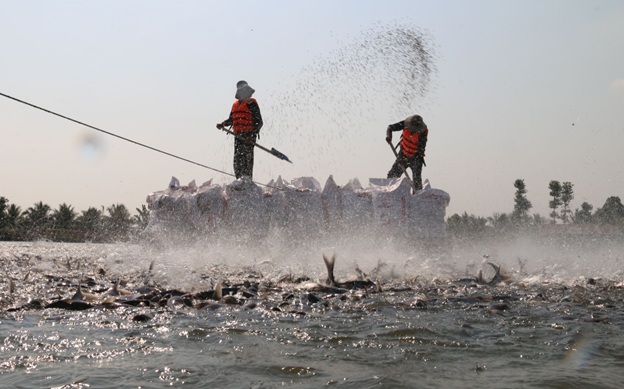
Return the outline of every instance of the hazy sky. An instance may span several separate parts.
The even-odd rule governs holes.
[[[257,150],[254,180],[264,183],[280,175],[286,179],[313,175],[323,184],[331,173],[340,186],[357,177],[365,187],[370,177],[385,177],[395,157],[384,140],[386,126],[414,113],[421,113],[430,129],[424,178],[452,196],[447,214],[467,212],[482,216],[513,211],[514,179],[524,178],[534,212],[548,216],[548,184],[552,179],[574,183],[573,209],[586,201],[598,209],[609,196],[624,196],[624,1],[604,1],[390,1],[60,1],[0,0],[0,92],[219,170],[232,172],[233,139],[214,127],[228,116],[237,81],[244,78],[253,88],[266,122],[259,144],[281,150],[295,163],[291,165]],[[0,161],[2,168],[0,195],[25,209],[40,200],[54,208],[65,202],[79,211],[123,202],[133,213],[150,192],[164,189],[173,175],[185,184],[193,180],[229,183],[233,178],[137,146],[37,110],[0,96]],[[352,73],[343,81],[327,78],[323,64],[361,60],[355,55],[349,60],[350,47],[375,30],[393,28],[421,30],[435,52],[436,72],[425,95],[403,105],[389,96],[403,87],[368,74]],[[401,70],[402,61],[387,57],[389,71]],[[340,111],[321,107],[324,103],[340,107]]]

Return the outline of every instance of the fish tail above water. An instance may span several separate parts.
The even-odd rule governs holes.
[[[155,261],[153,260],[152,260],[149,265],[147,273],[144,278],[143,283],[144,285],[148,285],[148,284],[151,279],[153,275],[153,270]]]
[[[107,295],[112,296],[120,296],[129,295],[133,293],[121,287],[120,286],[121,281],[121,277],[117,277],[117,279],[113,286],[106,292]]]
[[[357,263],[354,263],[355,266],[354,269],[356,271],[359,280],[365,280],[367,277],[366,273],[363,272],[359,267]]]
[[[493,286],[511,279],[511,277],[507,275],[503,275],[501,272],[501,266],[487,260],[483,263],[490,265],[494,270],[495,274],[490,281],[486,280],[483,275],[483,270],[479,270],[479,271],[476,277],[465,278],[455,281],[457,283],[464,284],[468,284],[473,283],[479,285],[486,285]],[[483,256],[486,258],[488,256]]]
[[[15,286],[13,280],[8,273],[8,272],[5,271],[7,279],[8,285],[8,294],[12,296],[15,291]]]
[[[493,267],[494,271],[495,269],[495,274],[493,278],[487,283],[490,285],[495,285],[501,282],[504,282],[510,279],[511,277],[507,275],[502,275],[501,272],[501,266],[488,261],[486,263]]]
[[[81,279],[77,286],[76,293],[72,296],[70,300],[73,301],[93,302],[99,300],[100,296],[97,295],[92,293],[88,293],[83,291],[81,286],[82,282],[82,277]]]
[[[218,301],[222,299],[223,295],[222,285],[220,281],[218,281],[214,288],[213,299]]]
[[[324,255],[323,256],[323,260],[325,264],[327,270],[328,276],[326,280],[326,285],[333,286],[335,286],[336,282],[334,276],[335,255],[332,256],[331,260],[329,259]]]

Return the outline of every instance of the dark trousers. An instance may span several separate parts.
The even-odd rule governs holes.
[[[397,178],[402,176],[404,169],[410,168],[412,172],[412,179],[417,190],[422,189],[422,181],[421,174],[424,160],[421,156],[415,155],[410,158],[407,157],[400,151],[399,156],[393,165],[388,173],[387,178]]]
[[[254,144],[256,140],[256,136],[250,135],[248,137],[249,141],[244,140],[239,138],[235,138],[234,159],[233,163],[235,175],[237,179],[243,176],[247,176],[253,179],[254,149]]]

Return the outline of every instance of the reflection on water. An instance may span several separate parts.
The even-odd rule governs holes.
[[[240,252],[232,252],[224,246],[157,249],[135,245],[105,245],[2,242],[0,246],[0,261],[5,278],[0,284],[0,380],[5,387],[193,387],[270,388],[279,386],[312,387],[326,386],[359,387],[620,387],[623,363],[624,286],[618,266],[622,251],[613,246],[606,252],[596,251],[595,266],[582,266],[589,254],[580,250],[567,268],[561,258],[572,258],[565,248],[539,251],[520,242],[492,249],[490,260],[502,264],[512,281],[490,287],[467,280],[466,269],[473,277],[478,270],[492,271],[482,263],[483,246],[455,247],[451,256],[442,260],[394,251],[390,257],[378,252],[357,256],[349,252],[338,252],[336,276],[343,279],[356,277],[355,265],[368,276],[376,269],[382,292],[372,289],[330,293],[301,286],[326,279],[321,258],[315,254],[299,264],[292,255],[272,256],[269,250],[246,262]],[[219,284],[225,289],[240,286],[233,303],[205,299],[206,305],[163,304],[131,305],[148,275],[149,287],[194,294],[196,304]],[[84,311],[41,307],[55,301],[73,297],[79,284],[84,291],[102,297],[119,281],[118,287],[134,292],[128,303],[105,304],[100,300]],[[527,259],[522,269],[518,258]]]

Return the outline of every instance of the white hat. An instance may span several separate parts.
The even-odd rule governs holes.
[[[235,96],[235,98],[241,100],[245,100],[251,98],[251,97],[255,91],[254,89],[250,87],[246,81],[242,80],[238,82],[237,81],[236,87],[237,85],[237,90]]]

